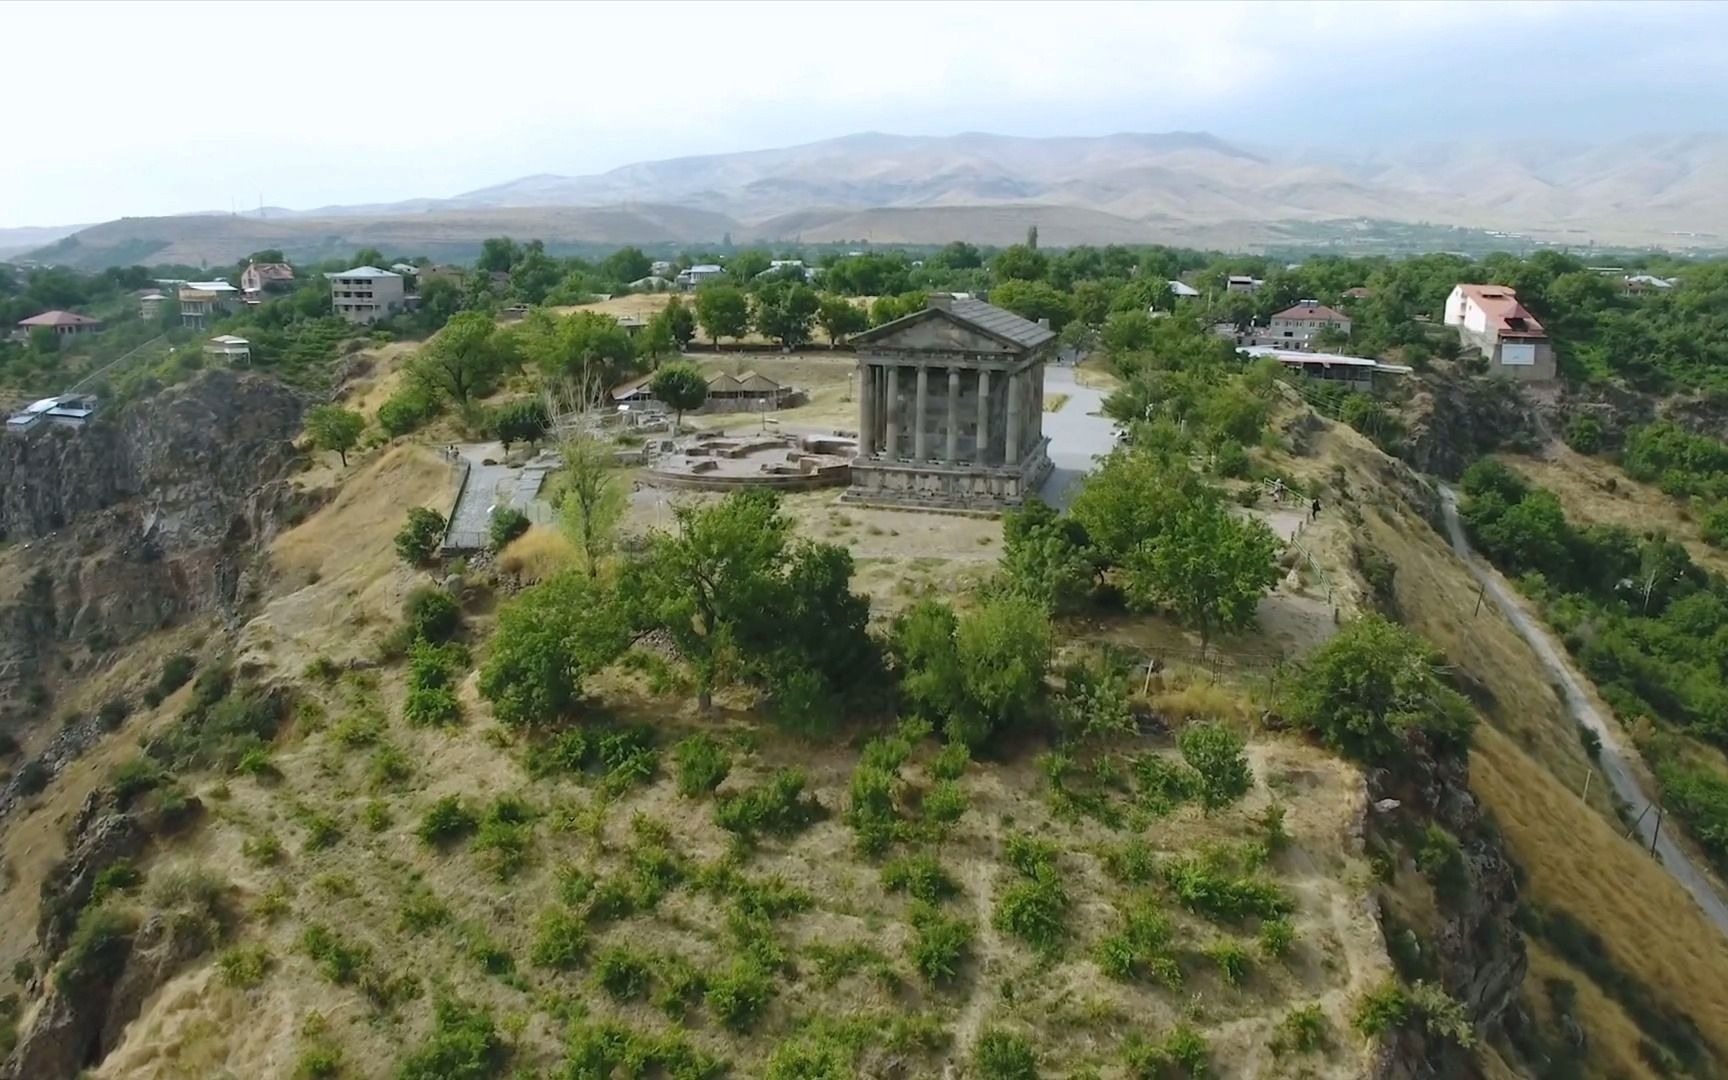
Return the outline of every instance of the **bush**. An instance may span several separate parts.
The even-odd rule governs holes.
[[[652,970],[657,962],[654,957],[636,952],[623,947],[616,946],[604,950],[597,959],[595,967],[596,984],[617,1002],[629,1002],[646,998],[650,988]]]
[[[1207,951],[1207,955],[1216,965],[1224,982],[1230,986],[1239,986],[1246,977],[1251,965],[1251,959],[1247,950],[1238,942],[1226,939],[1214,943]]]
[[[512,796],[501,796],[490,806],[480,820],[473,845],[476,852],[484,853],[496,878],[501,881],[509,879],[527,863],[533,842],[533,811],[522,801]]]
[[[1173,938],[1169,920],[1149,902],[1140,902],[1126,911],[1118,931],[1101,939],[1096,948],[1094,958],[1107,975],[1120,980],[1149,980],[1173,987],[1180,985],[1182,974],[1173,949]]]
[[[1150,1078],[1202,1078],[1209,1074],[1209,1048],[1204,1038],[1189,1027],[1183,1025],[1176,1028],[1160,1044],[1148,1044],[1134,1037],[1130,1038],[1125,1055],[1131,1076]]]
[[[501,551],[511,542],[527,531],[531,524],[527,515],[512,507],[499,507],[493,511],[489,524],[489,540],[493,551]]]
[[[747,1030],[754,1022],[773,994],[772,982],[767,974],[753,959],[738,959],[725,972],[711,979],[704,995],[708,1007],[718,1021],[729,1030],[736,1032]]]
[[[917,900],[933,904],[956,894],[959,887],[947,873],[934,855],[924,853],[905,856],[891,861],[884,866],[882,872],[883,885],[891,891],[908,893]]]
[[[1253,777],[1245,756],[1243,740],[1233,730],[1216,723],[1189,724],[1179,735],[1178,743],[1184,758],[1199,777],[1198,789],[1202,803],[1209,810],[1225,807],[1239,799],[1251,789]]]
[[[1272,1045],[1275,1053],[1307,1053],[1322,1049],[1326,1041],[1327,1019],[1318,1002],[1304,1006],[1293,1008],[1283,1017],[1277,1027]]]
[[[706,733],[698,733],[683,740],[674,747],[679,792],[686,798],[699,798],[716,790],[729,774],[732,762],[730,754],[723,745]]]
[[[103,729],[109,731],[117,730],[124,722],[130,711],[130,705],[124,697],[115,696],[106,700],[99,709],[97,715],[98,722]]]
[[[342,1066],[342,1054],[340,1048],[327,1042],[318,1041],[304,1049],[296,1061],[292,1076],[293,1080],[330,1080],[340,1075]]]
[[[1259,929],[1257,940],[1262,953],[1269,959],[1282,959],[1289,954],[1294,944],[1295,936],[1294,929],[1288,918],[1278,917],[1264,920]]]
[[[449,640],[459,629],[461,617],[460,605],[451,594],[436,586],[424,585],[411,590],[404,604],[404,619],[410,641],[424,641],[436,644]]]
[[[992,1027],[982,1032],[977,1041],[974,1052],[974,1069],[980,1080],[1035,1080],[1039,1075],[1035,1053],[1029,1040],[1021,1035]]]
[[[345,941],[327,927],[315,923],[307,926],[301,938],[301,948],[314,963],[327,981],[344,986],[354,981],[371,960],[370,949],[364,945]]]
[[[166,660],[154,686],[159,701],[166,698],[190,680],[196,670],[196,662],[191,656],[184,654],[177,654]]]
[[[87,907],[81,914],[55,971],[56,984],[62,995],[73,997],[98,993],[118,977],[129,956],[138,924],[135,916],[104,906]]]
[[[433,1030],[423,1047],[406,1058],[397,1072],[398,1080],[486,1080],[497,1075],[503,1064],[505,1047],[489,1014],[477,1007],[468,1006],[453,998],[442,998],[435,1005]]]
[[[400,559],[412,566],[420,566],[430,562],[440,549],[446,524],[444,517],[431,509],[423,507],[413,507],[408,512],[406,522],[395,538],[395,549]]]
[[[970,760],[970,750],[962,743],[949,743],[940,750],[931,761],[930,772],[933,779],[940,781],[957,781],[963,774]]]
[[[916,971],[933,985],[951,983],[957,976],[970,950],[974,934],[973,925],[964,919],[944,917],[934,906],[922,903],[914,906],[911,915],[914,935],[908,946],[908,957]]]
[[[417,830],[417,834],[422,842],[430,846],[444,845],[473,833],[479,825],[478,815],[464,806],[460,798],[454,795],[441,797],[427,810]]]
[[[895,796],[897,777],[890,771],[861,764],[853,772],[845,818],[855,834],[855,842],[860,852],[872,856],[882,854],[897,837],[900,829]]]
[[[1572,449],[1582,454],[1593,455],[1600,452],[1603,448],[1605,436],[1603,425],[1598,417],[1589,413],[1582,413],[1573,417],[1565,429],[1564,440]]]
[[[998,899],[993,918],[994,925],[1000,930],[1018,937],[1042,955],[1052,956],[1059,952],[1067,934],[1066,918],[1070,904],[1070,897],[1053,870],[1041,869],[1027,879],[1010,886]]]
[[[439,402],[417,384],[407,383],[383,403],[377,410],[377,423],[388,436],[397,437],[408,434],[422,426],[438,413]]]
[[[272,964],[272,959],[266,946],[259,944],[248,946],[234,946],[221,953],[216,961],[224,983],[239,988],[252,988],[260,985]]]
[[[804,797],[805,777],[801,769],[787,768],[778,771],[765,783],[716,800],[714,814],[718,826],[746,840],[751,840],[760,834],[787,836],[800,832],[822,815],[820,805],[812,798]]]
[[[1294,908],[1291,900],[1276,884],[1258,878],[1238,875],[1226,853],[1215,850],[1198,855],[1178,856],[1167,861],[1163,868],[1165,881],[1181,904],[1189,910],[1216,920],[1233,921],[1252,916],[1267,919],[1286,915]]]

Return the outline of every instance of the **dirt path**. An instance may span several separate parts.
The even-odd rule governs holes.
[[[1544,627],[1530,614],[1501,576],[1474,555],[1457,514],[1455,493],[1443,483],[1439,487],[1447,533],[1453,547],[1492,600],[1531,647],[1561,690],[1568,710],[1576,722],[1595,733],[1601,742],[1600,765],[1615,793],[1632,807],[1646,806],[1656,801],[1644,787],[1616,723],[1596,706],[1584,689],[1585,681]],[[1663,868],[1686,890],[1720,932],[1728,936],[1728,906],[1707,875],[1667,834],[1656,835],[1656,819],[1647,813],[1637,823],[1637,832],[1647,848],[1653,842]]]
[[[957,1019],[953,1031],[953,1045],[962,1061],[971,1061],[975,1044],[989,1012],[997,981],[991,977],[1002,948],[992,921],[992,908],[994,865],[986,860],[974,860],[966,873],[965,887],[973,898],[974,912],[979,934],[974,952],[978,959],[968,1000]]]

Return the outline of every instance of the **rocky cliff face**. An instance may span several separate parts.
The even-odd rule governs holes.
[[[1521,389],[1505,382],[1455,373],[1425,374],[1406,414],[1408,435],[1400,455],[1419,471],[1455,480],[1478,456],[1500,449],[1532,449],[1539,443],[1541,427],[1537,412]]]
[[[192,613],[233,614],[245,597],[260,545],[302,510],[287,477],[298,458],[290,440],[299,429],[303,402],[295,392],[267,377],[216,370],[78,431],[60,429],[0,437],[0,537],[11,542],[0,587],[0,730],[33,722],[43,694],[34,688],[55,681],[65,660],[76,668],[99,662],[108,651]]]
[[[1519,901],[1518,873],[1468,785],[1468,759],[1460,754],[1432,754],[1417,745],[1397,771],[1379,769],[1369,775],[1370,798],[1388,810],[1373,815],[1373,826],[1393,848],[1399,838],[1414,835],[1434,823],[1457,840],[1462,863],[1463,885],[1435,904],[1434,923],[1426,927],[1420,962],[1430,969],[1431,979],[1462,1005],[1475,1031],[1484,1039],[1507,1020],[1529,966],[1525,943],[1514,923]],[[1376,1080],[1414,1080],[1469,1075],[1468,1054],[1449,1040],[1433,1037],[1419,1024],[1411,1024],[1386,1043]]]

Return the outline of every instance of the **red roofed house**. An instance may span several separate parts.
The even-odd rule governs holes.
[[[1478,284],[1458,284],[1446,302],[1444,324],[1457,327],[1463,344],[1479,350],[1489,363],[1491,372],[1526,381],[1551,381],[1557,376],[1556,361],[1544,327],[1518,300],[1514,290],[1506,286]]]
[[[1333,329],[1348,337],[1352,324],[1348,316],[1315,300],[1302,300],[1291,307],[1271,316],[1266,333],[1255,336],[1264,339],[1255,343],[1286,349],[1308,350],[1311,346],[1313,339],[1326,329]]]
[[[286,263],[250,262],[241,275],[240,284],[246,301],[259,300],[265,292],[292,288],[295,278],[293,268]]]
[[[31,331],[42,328],[49,328],[62,337],[68,337],[80,334],[100,332],[103,328],[102,322],[97,319],[64,310],[51,310],[20,321],[17,325],[26,337]]]

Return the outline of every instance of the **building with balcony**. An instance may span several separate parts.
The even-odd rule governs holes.
[[[1513,288],[1498,285],[1461,283],[1454,288],[1446,303],[1444,323],[1457,329],[1463,345],[1478,350],[1489,363],[1489,371],[1523,381],[1551,381],[1557,376],[1557,362],[1544,327],[1519,301]]]
[[[292,267],[286,263],[272,262],[251,262],[241,274],[240,285],[247,302],[259,302],[267,292],[287,291],[293,287],[295,276]]]
[[[1265,332],[1256,336],[1263,339],[1254,343],[1289,350],[1307,350],[1313,347],[1314,339],[1325,330],[1333,330],[1347,337],[1351,331],[1352,323],[1348,316],[1315,300],[1300,300],[1297,304],[1271,316]]]
[[[353,324],[369,324],[403,310],[405,306],[405,282],[400,274],[370,266],[363,266],[344,271],[326,274],[331,286],[333,314]]]
[[[240,296],[240,291],[226,281],[208,281],[204,282],[187,282],[178,290],[182,327],[204,330],[214,321],[232,312]]]

